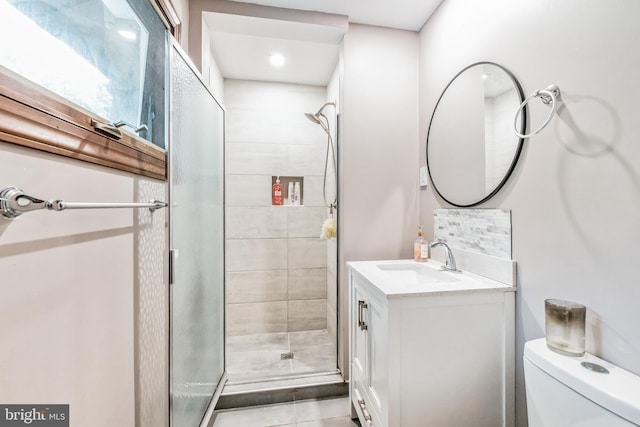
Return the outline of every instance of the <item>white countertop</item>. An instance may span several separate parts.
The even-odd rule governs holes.
[[[502,292],[514,292],[517,288],[478,275],[466,272],[456,273],[441,271],[442,263],[432,260],[425,263],[412,260],[383,260],[381,261],[362,261],[346,262],[349,268],[369,281],[388,297],[395,297],[423,295],[439,295],[451,293]]]

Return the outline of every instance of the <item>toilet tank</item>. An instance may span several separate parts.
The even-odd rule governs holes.
[[[554,352],[548,349],[544,338],[525,343],[524,360],[525,381],[529,427],[619,427],[640,426],[640,377],[614,365],[587,353],[582,357],[569,357]],[[605,368],[610,373],[601,373],[582,367],[581,362],[588,362]]]

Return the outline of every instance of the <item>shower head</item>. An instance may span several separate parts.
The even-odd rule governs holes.
[[[330,106],[330,105],[335,107],[335,102],[326,102],[316,113],[312,113],[308,112],[304,115],[311,121],[316,124],[318,124],[322,125],[324,124],[320,121],[320,117],[325,117],[322,112],[325,107]]]
[[[316,124],[321,124],[317,114],[307,112],[305,115],[309,120]]]

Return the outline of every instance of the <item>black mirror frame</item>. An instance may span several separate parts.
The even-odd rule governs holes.
[[[499,64],[488,61],[481,61],[469,65],[464,68],[455,75],[443,90],[434,108],[429,124],[426,142],[426,160],[429,177],[433,189],[440,198],[447,203],[453,206],[462,208],[477,206],[487,201],[497,194],[503,187],[511,175],[517,163],[524,144],[524,138],[519,138],[518,146],[508,169],[503,178],[493,191],[482,199],[472,203],[466,204],[460,204],[453,202],[445,197],[438,189],[434,182],[429,165],[429,158],[428,154],[429,144],[429,137],[436,111],[447,90],[458,77],[467,70],[478,65],[492,65],[498,67],[508,75],[515,87],[522,103],[525,98],[523,90],[519,82],[513,73],[505,67]],[[527,128],[528,116],[527,106],[522,108],[521,119],[519,134],[525,134]]]

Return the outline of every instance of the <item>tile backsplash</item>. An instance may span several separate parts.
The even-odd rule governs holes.
[[[434,213],[434,239],[446,242],[454,254],[458,268],[473,273],[513,286],[516,286],[516,262],[511,260],[512,253],[511,236],[511,211],[503,209],[436,209]],[[431,256],[442,262],[442,251],[434,251]]]
[[[434,239],[445,241],[450,247],[471,252],[507,259],[511,259],[512,250],[511,243],[511,211],[503,209],[436,209],[434,213]]]

